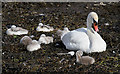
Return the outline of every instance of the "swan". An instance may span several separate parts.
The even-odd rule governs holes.
[[[41,48],[40,44],[37,42],[39,41],[33,40],[32,41],[28,46],[27,44],[27,50],[33,52],[31,51],[35,51]]]
[[[88,65],[93,64],[95,61],[95,59],[89,56],[82,56],[83,54],[84,53],[80,50],[76,52],[76,62],[81,64]]]
[[[40,37],[38,42],[39,42],[40,45],[42,43],[45,44],[53,43],[53,37],[47,36],[44,34],[43,33]]]
[[[106,50],[106,43],[102,38],[97,32],[98,30],[99,32],[98,27],[98,17],[97,13],[93,12],[91,12],[88,14],[87,21],[87,28],[81,28],[74,30],[71,31],[67,33],[63,36],[61,40],[62,40],[63,43],[66,47],[66,49],[71,50],[80,50],[86,53],[98,52],[102,52]]]
[[[11,28],[9,28],[6,32],[7,35],[17,35],[28,34],[28,30],[24,29],[20,27],[16,27],[15,25],[12,25]]]

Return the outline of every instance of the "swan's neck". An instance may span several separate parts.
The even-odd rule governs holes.
[[[88,16],[87,21],[87,29],[91,29],[92,27],[91,28],[92,24],[92,18],[91,20]]]
[[[97,31],[96,33],[93,29],[94,33],[89,29],[87,29],[87,34],[89,38],[90,42],[90,46],[89,47],[91,50],[95,48],[93,47],[96,46],[96,44],[99,44],[97,43],[100,37],[98,36]]]
[[[91,29],[87,29],[87,34],[89,37],[90,38],[95,39],[93,38],[97,36],[97,32],[95,32],[91,27]]]

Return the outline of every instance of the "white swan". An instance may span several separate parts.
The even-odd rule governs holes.
[[[9,28],[6,32],[7,35],[17,35],[28,34],[28,30],[24,29],[20,27],[16,27],[15,25],[12,25],[11,28]]]
[[[73,50],[80,50],[87,53],[96,52],[101,52],[106,50],[106,43],[98,33],[97,34],[98,28],[98,23],[97,25],[98,21],[98,15],[94,12],[90,12],[87,18],[87,28],[81,28],[71,31],[67,33],[62,37],[62,41],[63,43],[66,47],[66,49]]]

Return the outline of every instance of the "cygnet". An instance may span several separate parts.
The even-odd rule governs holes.
[[[19,35],[28,34],[28,30],[24,29],[20,27],[16,27],[15,25],[12,25],[11,28],[9,28],[6,32],[7,35]]]
[[[30,51],[35,51],[41,48],[40,44],[37,42],[39,41],[33,40],[32,41],[27,47],[27,50]]]
[[[47,25],[42,24],[44,23],[39,23],[38,27],[35,29],[38,31],[49,32],[54,30],[54,28]]]
[[[83,54],[83,52],[79,50],[79,51],[76,52],[76,62],[81,64],[88,65],[93,64],[95,61],[95,59],[89,56],[82,56]]]
[[[47,36],[44,34],[42,34],[39,39],[39,44],[44,43],[42,44],[46,44],[53,43],[53,37]]]
[[[20,43],[24,45],[29,45],[32,41],[32,40],[29,36],[25,36],[21,38]]]

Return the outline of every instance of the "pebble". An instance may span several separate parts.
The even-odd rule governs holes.
[[[75,63],[72,64],[75,65]]]
[[[103,24],[107,26],[110,24],[108,23]]]
[[[10,12],[7,13],[10,14]]]
[[[48,59],[51,59],[51,57],[48,57]]]
[[[112,52],[115,54],[115,51]]]
[[[26,63],[23,63],[24,66],[26,66]]]
[[[52,34],[52,37],[54,37],[54,34]]]
[[[46,14],[39,14],[40,16],[44,16]]]
[[[3,40],[2,43],[5,43]]]
[[[6,53],[3,52],[2,54],[4,55]]]
[[[119,55],[120,57],[120,54],[118,54]]]
[[[73,51],[71,51],[67,53],[57,53],[57,55],[68,55],[68,54],[72,56],[76,53]]]
[[[59,67],[60,70],[62,67]]]
[[[59,61],[61,63],[66,59],[64,58]]]
[[[86,8],[88,9],[87,5]]]
[[[72,65],[69,65],[69,69],[71,66]]]
[[[66,6],[71,7],[71,5],[69,4]]]
[[[57,44],[56,42],[55,46],[59,46],[58,42]]]
[[[71,51],[67,53],[70,54],[72,56],[76,53],[74,51]]]

